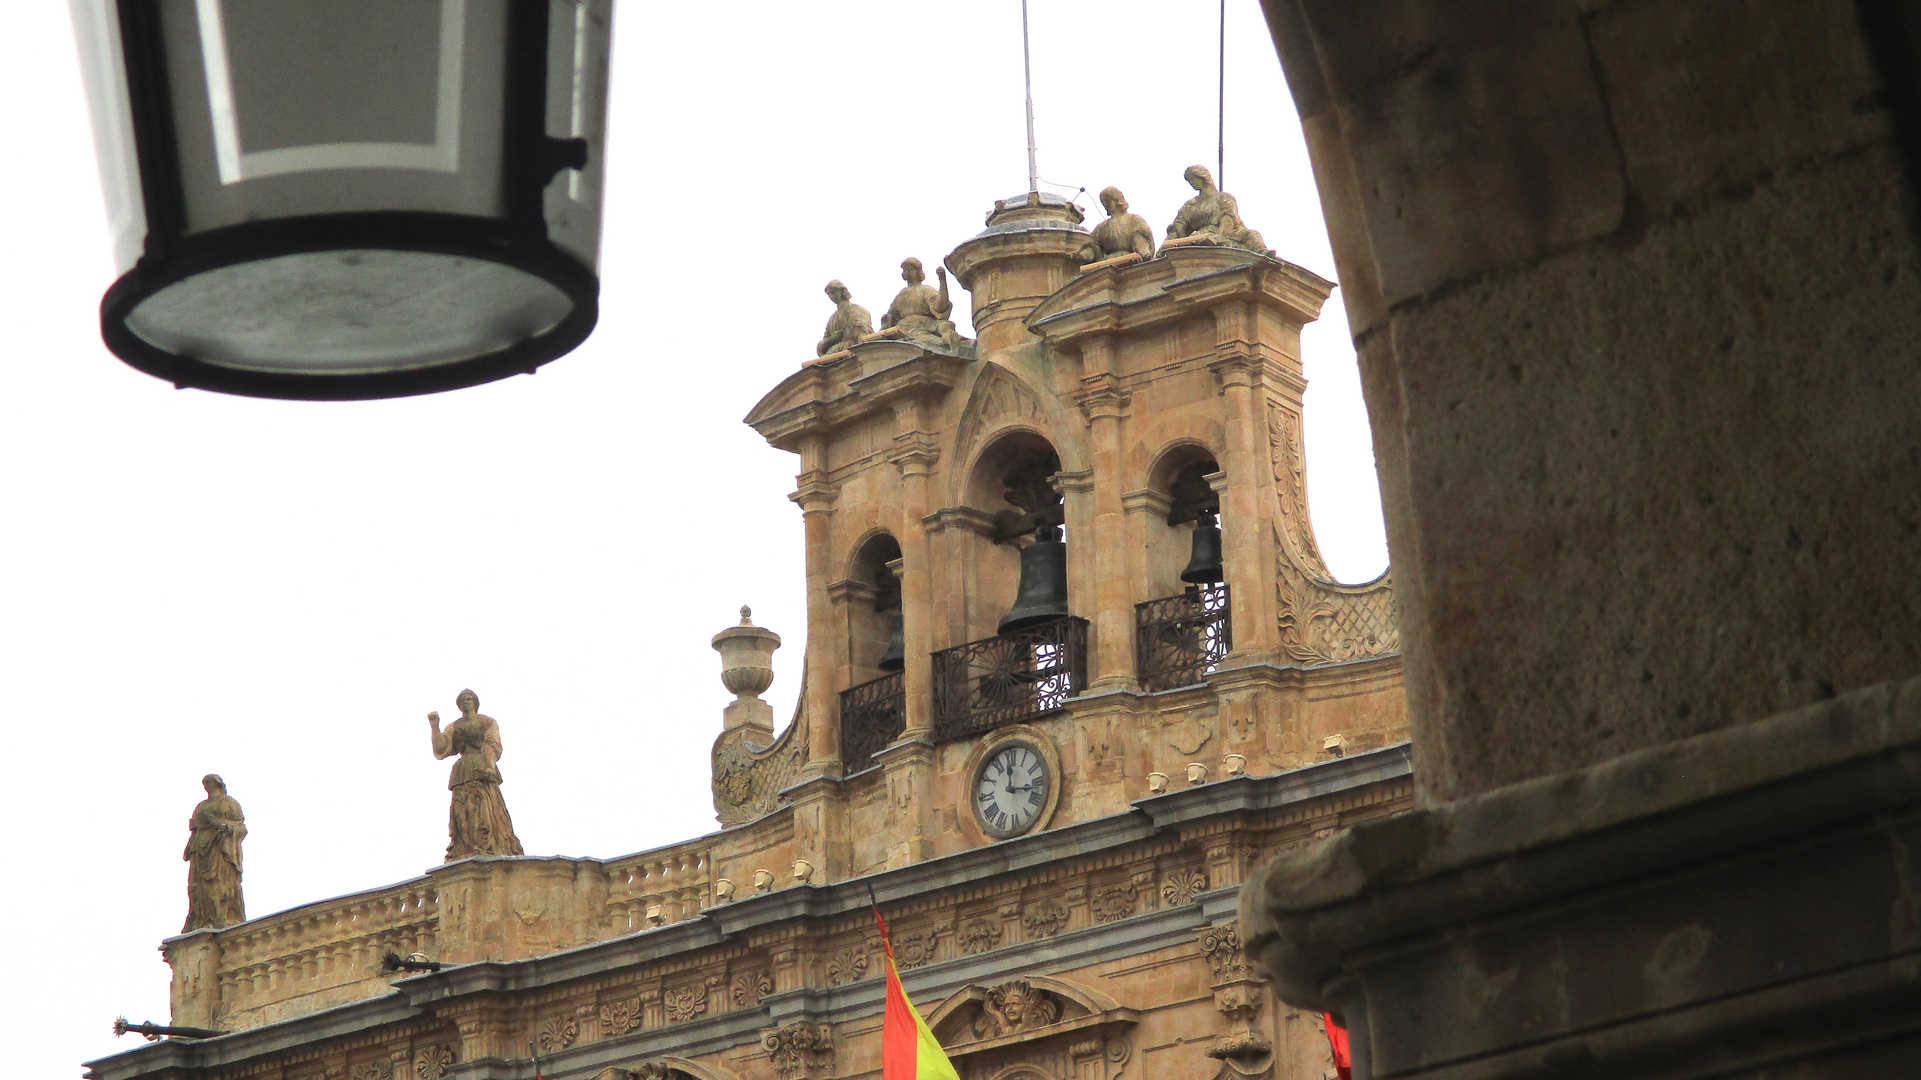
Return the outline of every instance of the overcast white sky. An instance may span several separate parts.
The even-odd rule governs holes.
[[[439,862],[445,842],[447,766],[431,759],[424,716],[470,685],[503,728],[507,800],[528,853],[615,856],[713,830],[706,757],[726,698],[708,640],[750,602],[760,623],[786,635],[770,697],[783,720],[791,709],[804,638],[800,515],[787,499],[796,463],[738,422],[761,395],[810,355],[831,307],[820,286],[837,276],[877,313],[896,290],[903,255],[934,262],[978,230],[993,200],[1025,189],[1019,1],[677,4],[622,1],[616,25],[602,323],[587,345],[536,375],[432,397],[365,403],[280,403],[177,390],[120,364],[100,345],[95,307],[113,272],[65,4],[13,3],[0,42],[0,211],[7,218],[0,309],[7,332],[0,405],[0,711],[11,737],[0,806],[15,835],[0,906],[9,935],[6,1016],[23,1030],[0,1072],[19,1077],[76,1077],[79,1061],[135,1046],[108,1033],[114,1015],[166,1021],[168,973],[155,948],[184,918],[184,824],[204,772],[222,772],[248,815],[246,898],[254,915],[411,876]],[[1215,0],[1031,0],[1041,176],[1071,187],[1116,185],[1159,227],[1187,195],[1182,168],[1215,161]],[[1298,126],[1254,0],[1230,0],[1226,187],[1282,257],[1335,276]],[[1306,337],[1308,492],[1327,561],[1348,581],[1374,577],[1387,559],[1365,417],[1338,294]]]

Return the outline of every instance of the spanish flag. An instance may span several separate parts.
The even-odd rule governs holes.
[[[885,923],[876,903],[874,913],[880,929],[886,964],[886,991],[882,1041],[881,1080],[959,1080],[958,1074],[934,1036],[905,993],[895,966]]]

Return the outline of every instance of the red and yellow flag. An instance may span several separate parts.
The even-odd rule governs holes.
[[[881,1080],[959,1080],[958,1074],[929,1028],[906,995],[895,967],[885,922],[876,904],[874,913],[880,929],[886,964],[886,991],[882,1041]]]

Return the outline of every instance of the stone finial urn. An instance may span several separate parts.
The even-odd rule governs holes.
[[[750,607],[742,605],[740,624],[722,631],[712,638],[711,645],[722,656],[722,684],[737,697],[724,708],[724,730],[740,727],[757,728],[770,739],[773,728],[772,708],[758,696],[771,685],[775,673],[770,659],[781,644],[780,635],[752,624]]]

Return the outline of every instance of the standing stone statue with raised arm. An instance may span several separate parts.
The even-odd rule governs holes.
[[[921,345],[955,347],[960,340],[955,325],[950,319],[953,307],[949,294],[945,267],[936,267],[940,283],[938,291],[926,285],[923,267],[918,258],[910,257],[901,262],[903,280],[908,283],[894,298],[882,320],[882,336],[901,338]]]
[[[449,862],[473,856],[523,855],[500,789],[502,779],[497,763],[504,752],[496,720],[478,712],[478,697],[472,690],[464,690],[456,697],[461,716],[442,732],[438,712],[429,712],[433,753],[438,760],[458,755],[448,782],[452,795],[449,820],[450,841],[444,859]]]
[[[1246,227],[1239,214],[1237,203],[1233,196],[1216,188],[1211,172],[1203,165],[1192,165],[1184,173],[1184,178],[1198,193],[1182,206],[1167,231],[1169,241],[1205,236],[1216,238],[1227,245],[1273,256],[1259,233]]]
[[[182,933],[204,928],[219,929],[246,921],[242,888],[242,844],[247,832],[240,804],[228,794],[222,777],[208,773],[202,781],[206,796],[194,809],[189,820],[190,837],[182,856],[189,865],[189,908]]]
[[[1123,193],[1117,187],[1109,186],[1101,191],[1099,197],[1108,217],[1093,229],[1089,262],[1097,262],[1132,254],[1143,260],[1153,258],[1155,251],[1154,231],[1143,217],[1129,211],[1129,205]]]
[[[846,350],[874,331],[870,312],[866,308],[851,301],[851,293],[843,283],[836,279],[826,285],[825,292],[837,307],[826,324],[823,339],[817,344],[817,357]]]

